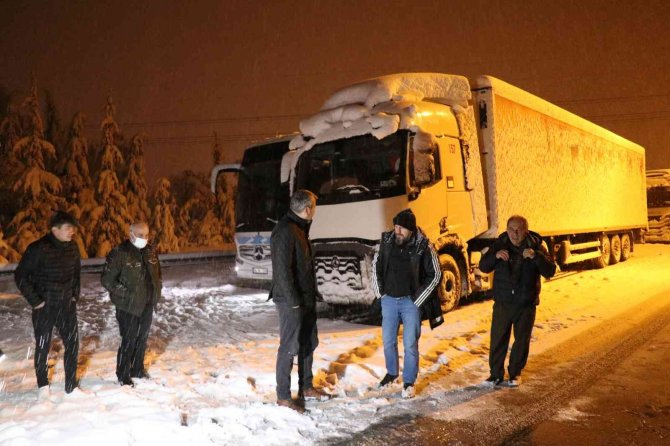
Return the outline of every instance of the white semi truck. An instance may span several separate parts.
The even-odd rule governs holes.
[[[417,223],[435,244],[443,273],[439,290],[444,311],[454,308],[462,296],[491,288],[491,278],[477,269],[480,255],[505,228],[507,218],[515,213],[526,216],[532,229],[542,235],[552,256],[562,266],[587,260],[600,267],[628,259],[647,226],[644,148],[525,91],[490,76],[482,76],[471,82],[463,76],[429,73],[412,73],[384,76],[345,87],[330,97],[318,113],[300,122],[301,133],[291,141],[292,151],[285,156],[283,181],[290,180],[291,190],[306,188],[318,194],[318,210],[310,232],[317,263],[317,283],[325,301],[332,304],[368,304],[373,298],[370,286],[371,261],[382,231],[390,230],[392,218],[401,209],[411,208],[417,217]]]
[[[648,231],[645,235],[645,241],[650,242],[670,242],[670,169],[656,169],[646,171],[647,191],[648,221],[649,227]]]
[[[218,176],[226,172],[231,172],[239,174],[237,193],[235,200],[235,242],[236,248],[235,271],[238,279],[268,282],[272,279],[272,270],[270,252],[270,236],[275,224],[287,211],[289,206],[288,184],[280,184],[281,163],[284,156],[289,151],[289,143],[294,135],[273,138],[253,144],[245,150],[241,164],[221,164],[214,167],[211,174],[211,190],[215,193]]]

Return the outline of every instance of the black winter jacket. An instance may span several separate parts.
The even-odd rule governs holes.
[[[423,311],[422,319],[428,319],[431,323],[431,328],[438,326],[443,322],[441,309],[437,292],[437,286],[440,282],[441,274],[439,261],[433,245],[421,231],[417,230],[415,234],[408,243],[410,250],[410,258],[412,301]],[[394,231],[382,232],[379,248],[373,260],[372,271],[372,288],[378,298],[385,294],[384,280],[387,274],[390,255],[395,239]]]
[[[529,248],[535,251],[534,258],[521,260],[520,273],[515,283],[512,277],[512,270],[510,262],[496,258],[496,253],[503,249],[511,253],[512,244],[506,232],[501,234],[494,242],[490,248],[483,256],[479,264],[479,269],[485,273],[494,272],[493,287],[494,301],[510,304],[521,307],[538,305],[541,286],[541,277],[550,278],[556,273],[556,265],[550,257],[546,249],[542,245],[541,236],[535,232],[529,231],[528,235],[519,248],[521,250]]]
[[[154,309],[161,297],[162,279],[160,265],[157,255],[153,246],[149,245],[142,249],[137,248],[127,239],[111,251],[107,257],[101,277],[101,282],[103,286],[109,293],[111,301],[118,309],[138,316],[142,314],[150,299]],[[142,266],[143,262],[151,278],[151,287],[149,287],[142,273]]]
[[[62,242],[50,233],[30,244],[21,259],[15,271],[15,282],[21,293],[32,307],[38,306],[43,302],[52,307],[68,307],[72,301],[76,302],[79,298],[80,292],[80,272],[81,266],[79,250],[75,242]]]
[[[285,303],[291,306],[315,307],[317,291],[312,249],[309,239],[309,229],[312,223],[299,217],[290,210],[277,224],[272,232],[271,239],[271,253],[273,274],[272,285],[269,298],[278,303]]]

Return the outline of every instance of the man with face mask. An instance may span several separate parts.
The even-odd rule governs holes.
[[[376,295],[381,297],[382,319],[382,335],[387,373],[379,384],[380,389],[396,381],[399,375],[398,333],[400,324],[403,324],[404,361],[403,368],[403,398],[411,398],[415,396],[415,382],[418,374],[419,362],[418,344],[421,333],[421,319],[429,319],[432,329],[443,323],[443,319],[436,290],[441,274],[438,258],[432,244],[416,224],[416,218],[410,208],[398,213],[393,220],[394,230],[382,233],[378,252],[373,259],[372,272],[372,287]]]
[[[160,264],[154,248],[148,243],[149,229],[145,222],[136,222],[130,226],[129,239],[112,250],[108,256],[101,277],[102,284],[109,293],[112,302],[116,308],[116,316],[119,326],[121,342],[117,355],[116,375],[121,385],[135,386],[132,378],[150,378],[144,367],[144,358],[153,312],[161,296],[162,282]]]

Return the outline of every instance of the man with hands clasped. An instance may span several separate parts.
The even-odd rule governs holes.
[[[497,238],[490,249],[483,256],[479,265],[480,270],[485,273],[494,272],[493,287],[494,302],[489,356],[490,376],[486,381],[498,386],[504,382],[504,365],[509,345],[510,337],[513,330],[514,338],[508,366],[509,379],[506,383],[511,387],[518,387],[519,377],[527,361],[530,343],[541,287],[541,277],[550,278],[556,273],[556,265],[543,245],[541,235],[528,230],[528,222],[524,216],[514,215],[508,219],[506,231]]]

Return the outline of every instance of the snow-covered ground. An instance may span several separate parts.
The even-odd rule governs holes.
[[[417,399],[401,400],[399,386],[381,393],[373,388],[385,373],[380,328],[319,319],[320,344],[314,355],[315,384],[338,396],[329,402],[308,403],[309,414],[303,415],[274,405],[274,364],[277,345],[277,321],[273,304],[266,301],[267,292],[226,285],[220,263],[165,267],[165,299],[154,320],[148,355],[150,380],[140,380],[134,389],[118,386],[114,372],[119,336],[113,309],[99,283],[98,274],[83,274],[83,296],[79,306],[80,334],[80,374],[83,393],[63,394],[62,348],[58,342],[52,351],[53,373],[50,399],[38,402],[32,362],[33,339],[29,308],[16,291],[10,275],[0,276],[0,346],[8,356],[0,365],[0,445],[104,445],[311,444],[348,436],[388,417],[453,409],[458,402],[453,393],[480,382],[488,376],[487,355],[492,301],[472,303],[446,315],[445,324],[433,331],[424,325],[420,346],[422,356]],[[670,288],[670,245],[641,245],[629,261],[605,269],[565,273],[559,278],[545,283],[534,332],[530,361],[533,356]]]

